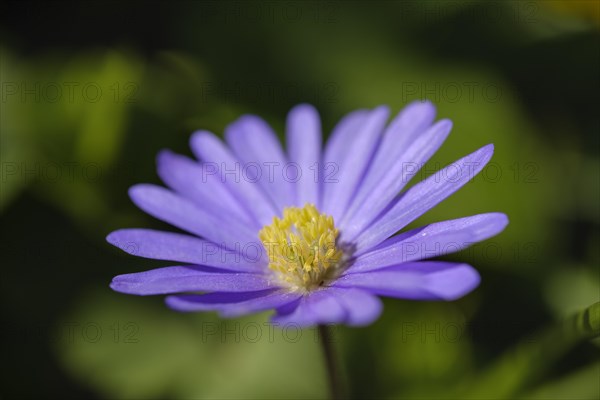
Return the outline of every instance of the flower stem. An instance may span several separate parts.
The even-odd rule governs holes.
[[[325,325],[319,325],[318,328],[321,345],[326,364],[327,369],[330,393],[331,400],[337,400],[345,398],[343,391],[343,387],[338,363],[333,344],[333,338],[329,327]]]

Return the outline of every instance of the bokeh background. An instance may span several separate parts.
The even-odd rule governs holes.
[[[497,146],[491,167],[414,225],[490,211],[507,212],[512,222],[501,235],[446,259],[470,261],[482,274],[482,286],[456,303],[433,303],[386,300],[384,315],[372,326],[359,329],[335,328],[335,344],[343,359],[345,376],[353,398],[599,398],[599,343],[548,340],[546,335],[565,317],[600,300],[600,168],[599,139],[600,3],[596,1],[397,1],[309,1],[48,2],[4,1],[0,15],[1,142],[0,219],[1,223],[2,397],[9,398],[313,398],[327,395],[319,346],[311,329],[299,332],[268,329],[267,314],[223,322],[211,314],[181,314],[169,311],[161,298],[140,298],[113,293],[107,286],[113,275],[166,265],[133,257],[105,243],[106,233],[121,227],[169,228],[136,209],[127,197],[127,187],[140,182],[159,183],[153,158],[164,147],[189,156],[188,137],[194,129],[205,128],[220,134],[228,123],[245,112],[263,115],[281,135],[287,111],[298,102],[312,102],[320,111],[326,133],[342,115],[354,109],[388,103],[396,113],[408,102],[427,98],[438,106],[438,116],[454,120],[454,131],[419,179],[489,142]]]

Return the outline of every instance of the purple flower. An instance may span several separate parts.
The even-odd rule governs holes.
[[[217,311],[225,318],[275,309],[272,321],[303,326],[338,323],[353,325],[368,325],[380,315],[382,306],[379,296],[418,300],[454,300],[472,291],[481,279],[473,267],[463,263],[422,260],[457,251],[501,232],[509,222],[505,214],[489,213],[436,223],[394,235],[461,187],[483,168],[493,155],[493,145],[486,145],[406,190],[402,189],[444,142],[451,129],[451,122],[445,119],[435,122],[435,109],[429,102],[416,102],[407,106],[386,126],[389,115],[387,107],[352,112],[338,123],[323,150],[319,115],[311,105],[299,105],[289,112],[286,131],[287,153],[283,150],[274,132],[261,118],[244,115],[225,129],[226,144],[207,131],[198,131],[191,137],[191,149],[200,162],[166,151],[158,155],[158,174],[170,189],[148,184],[135,185],[129,192],[134,203],[147,213],[182,230],[188,234],[141,229],[126,229],[112,232],[106,240],[140,257],[171,261],[179,265],[114,277],[110,287],[119,292],[140,295],[168,294],[166,301],[169,307],[181,311]]]

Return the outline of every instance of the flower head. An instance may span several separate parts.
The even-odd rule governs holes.
[[[244,115],[225,129],[226,145],[210,132],[199,131],[192,136],[191,147],[199,162],[164,150],[158,157],[158,173],[169,189],[147,184],[137,185],[130,189],[131,199],[145,212],[186,232],[174,233],[142,229],[126,229],[112,232],[106,240],[141,257],[172,261],[179,265],[114,277],[111,286],[115,291],[140,295],[168,294],[166,301],[171,308],[181,311],[218,311],[222,316],[231,317],[274,309],[273,321],[294,323],[300,326],[333,323],[367,325],[381,314],[380,296],[419,300],[454,300],[472,291],[479,283],[479,274],[468,264],[425,260],[459,250],[500,233],[509,221],[503,213],[489,213],[435,223],[395,235],[410,223],[460,188],[484,167],[493,154],[493,145],[488,145],[466,156],[406,190],[405,186],[443,143],[452,128],[449,120],[435,121],[435,109],[429,102],[415,102],[406,107],[386,126],[389,113],[386,107],[355,111],[340,120],[323,150],[319,117],[313,106],[299,105],[290,111],[287,122],[287,153],[283,150],[274,132],[261,118]]]
[[[336,277],[336,271],[341,270],[343,253],[337,242],[339,232],[335,227],[332,217],[320,213],[314,205],[308,204],[302,208],[292,207],[283,209],[283,218],[274,217],[271,225],[263,227],[259,233],[259,237],[265,248],[269,261],[268,267],[273,270],[281,284],[297,291],[309,292],[315,289]]]

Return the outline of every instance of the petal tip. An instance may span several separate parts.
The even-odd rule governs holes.
[[[504,213],[498,212],[499,213],[494,213],[497,215],[498,219],[499,232],[500,232],[506,228],[510,221],[508,216]]]
[[[318,114],[317,110],[312,104],[308,103],[299,103],[290,109],[289,114],[289,115],[293,115],[297,113],[313,113]]]
[[[135,289],[136,285],[126,279],[123,279],[124,275],[119,275],[114,277],[109,285],[110,288],[114,291],[121,293],[135,295],[140,295]]]
[[[453,127],[453,121],[449,119],[445,118],[440,120],[437,123],[439,127],[443,130],[448,132],[448,134]]]
[[[412,109],[418,109],[429,112],[435,114],[436,110],[436,108],[433,102],[428,99],[418,99],[420,100],[415,100],[407,104],[404,108],[405,110]]]
[[[193,149],[198,146],[199,147],[203,146],[205,141],[215,139],[216,137],[213,133],[206,130],[197,130],[192,133],[189,140],[190,146]]]
[[[389,117],[391,111],[389,106],[387,105],[379,105],[373,109],[373,113],[376,114],[381,114],[386,116]]]
[[[157,153],[156,158],[156,164],[157,164],[159,168],[165,163],[172,159],[176,156],[176,153],[175,153],[169,149],[162,149]]]
[[[491,153],[490,156],[494,153],[495,147],[493,143],[491,143],[481,148],[487,152]]]
[[[141,200],[148,195],[149,191],[156,190],[157,186],[151,184],[145,183],[139,183],[141,184],[136,184],[132,186],[128,189],[128,194],[131,200],[137,205],[139,202]]]
[[[116,247],[119,242],[118,238],[118,234],[119,230],[116,230],[106,235],[105,240],[110,244]]]
[[[448,301],[452,301],[460,299],[470,293],[478,287],[481,281],[480,275],[475,268],[467,264],[459,265],[454,272],[456,276],[460,276],[460,282],[456,282],[448,289],[442,290],[438,293],[441,299]]]

